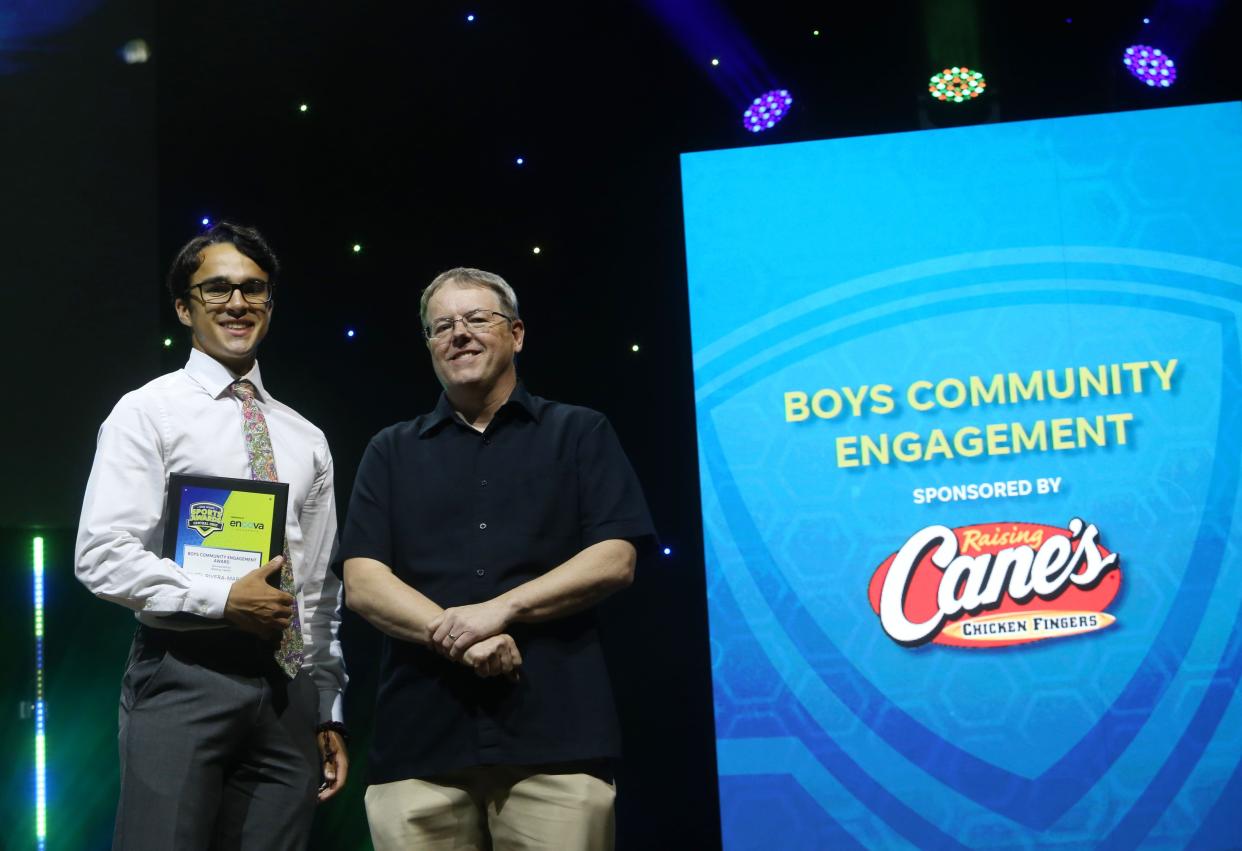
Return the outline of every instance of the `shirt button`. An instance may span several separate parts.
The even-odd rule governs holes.
[[[484,530],[487,528],[487,524],[484,522],[485,523],[480,523],[478,527],[480,530]]]
[[[476,571],[476,575],[480,577],[484,576],[486,572],[485,569],[477,569]]]

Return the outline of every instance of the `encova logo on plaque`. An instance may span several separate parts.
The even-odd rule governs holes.
[[[200,501],[190,504],[186,523],[186,527],[195,531],[205,539],[213,533],[224,530],[223,520],[224,510],[222,506],[212,502]]]
[[[1104,611],[1120,591],[1122,575],[1119,556],[1100,545],[1098,528],[1076,517],[1064,528],[1025,522],[991,523],[952,528],[932,524],[917,531],[875,570],[868,587],[868,599],[886,634],[901,646],[916,647],[928,643],[971,648],[1009,646],[1097,631],[1114,623],[1116,618]]]

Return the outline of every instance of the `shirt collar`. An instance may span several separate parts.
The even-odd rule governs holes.
[[[243,376],[238,376],[218,361],[198,349],[191,349],[190,356],[185,368],[186,373],[214,398],[219,398],[225,394],[234,382],[243,377],[256,387],[256,397],[261,401],[270,401],[263,384],[257,360],[248,373]]]
[[[541,401],[531,395],[519,380],[504,404],[497,410],[496,417],[500,417],[504,411],[516,412],[520,411],[535,422],[539,422],[542,408]],[[457,413],[452,406],[446,394],[442,392],[435,408],[424,419],[418,433],[421,437],[445,424],[443,423],[459,419]]]
[[[520,380],[516,385],[508,400],[501,410],[511,405],[524,411],[526,415],[536,422],[540,421],[541,408],[536,399],[526,389]]]

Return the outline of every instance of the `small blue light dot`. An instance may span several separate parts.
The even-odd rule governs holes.
[[[354,329],[348,329],[346,332],[346,336],[349,338],[353,338],[355,336],[355,332]]]
[[[473,22],[475,19],[475,15],[473,14],[467,14],[466,18],[467,22]]]
[[[520,166],[524,165],[525,161],[524,158],[519,156],[515,159],[515,163]]]
[[[671,548],[667,547],[666,547],[664,548],[663,549],[663,553],[666,557],[667,556],[671,555]]]
[[[207,217],[203,217],[201,220],[201,224],[204,226],[208,226],[210,223],[210,219]]]
[[[1143,19],[1143,23],[1146,24],[1150,24],[1150,18],[1146,17],[1144,18]]]

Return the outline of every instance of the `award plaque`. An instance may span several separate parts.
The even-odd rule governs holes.
[[[288,484],[279,482],[172,474],[169,478],[164,533],[164,556],[175,562],[188,573],[199,576],[233,581],[261,566],[283,551]]]

